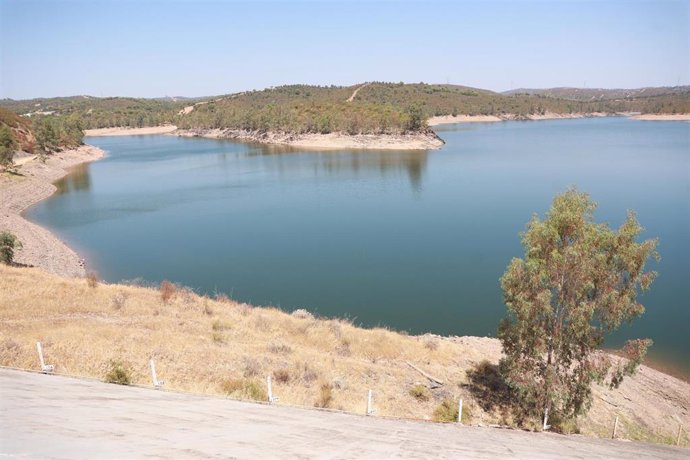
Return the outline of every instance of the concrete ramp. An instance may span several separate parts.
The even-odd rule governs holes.
[[[386,419],[303,409],[238,402],[225,399],[106,384],[94,381],[0,369],[0,458],[204,458],[523,458],[582,458],[593,459],[616,458],[690,458],[690,450],[666,446],[540,433]]]

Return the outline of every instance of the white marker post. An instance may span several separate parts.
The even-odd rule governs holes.
[[[373,405],[373,394],[371,388],[368,392],[367,407],[366,415],[369,416],[373,415],[375,411],[374,412]]]
[[[280,398],[274,396],[273,394],[272,387],[272,379],[270,375],[267,378],[268,398],[268,403],[271,404],[278,401],[279,399]]]
[[[462,424],[462,416],[463,404],[463,400],[461,397],[459,400],[458,409],[458,413],[457,422],[460,424]]]
[[[551,426],[548,423],[548,415],[549,411],[547,407],[545,410],[543,422],[543,431],[545,431],[549,430]]]
[[[676,445],[679,446],[680,446],[680,443],[682,431],[682,426],[679,422],[678,434],[677,435]]]
[[[614,425],[612,435],[612,439],[615,439],[616,437],[618,422],[619,418],[617,415],[614,422]]]
[[[37,342],[37,349],[42,372],[48,374],[48,373],[52,373],[54,370],[54,365],[46,365],[44,359],[43,353],[42,350],[42,346],[40,342]]]
[[[165,382],[163,381],[158,381],[154,360],[150,359],[149,363],[151,371],[153,385],[155,389],[161,389]]]

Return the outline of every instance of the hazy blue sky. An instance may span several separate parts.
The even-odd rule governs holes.
[[[101,96],[213,95],[291,83],[348,85],[370,80],[417,82],[448,82],[498,90],[522,87],[582,86],[593,87],[633,87],[690,84],[690,0],[616,1],[591,1],[363,2],[321,2],[139,1],[48,1],[0,0],[0,97],[21,98],[86,94]]]

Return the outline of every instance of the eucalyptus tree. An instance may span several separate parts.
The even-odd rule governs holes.
[[[647,339],[628,341],[623,350],[628,359],[613,359],[607,354],[599,351],[606,335],[643,314],[644,306],[636,300],[638,293],[648,289],[656,276],[655,272],[645,271],[646,262],[651,258],[659,258],[656,248],[657,240],[638,241],[642,228],[631,210],[624,223],[615,231],[605,224],[595,223],[593,215],[596,205],[587,194],[571,189],[555,198],[544,220],[534,215],[521,237],[525,252],[524,258],[514,258],[500,280],[508,313],[498,328],[505,356],[500,363],[501,374],[517,397],[522,417],[540,417],[550,413],[557,419],[566,420],[586,412],[591,404],[592,384],[606,382],[613,387],[620,385],[623,377],[634,373],[652,342]]]

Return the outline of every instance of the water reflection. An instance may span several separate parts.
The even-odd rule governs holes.
[[[318,150],[306,151],[284,146],[272,145],[254,145],[244,155],[248,157],[264,157],[268,159],[264,164],[268,169],[274,169],[282,173],[293,173],[297,170],[313,171],[314,176],[324,175],[346,178],[363,178],[374,172],[383,177],[401,173],[406,173],[413,191],[421,191],[423,179],[430,151],[423,150],[401,151],[386,151],[338,150],[322,151]]]
[[[89,164],[83,163],[71,168],[68,174],[64,177],[56,182],[55,185],[57,189],[56,194],[59,195],[74,191],[85,191],[90,189],[91,185],[91,181],[89,173]]]

